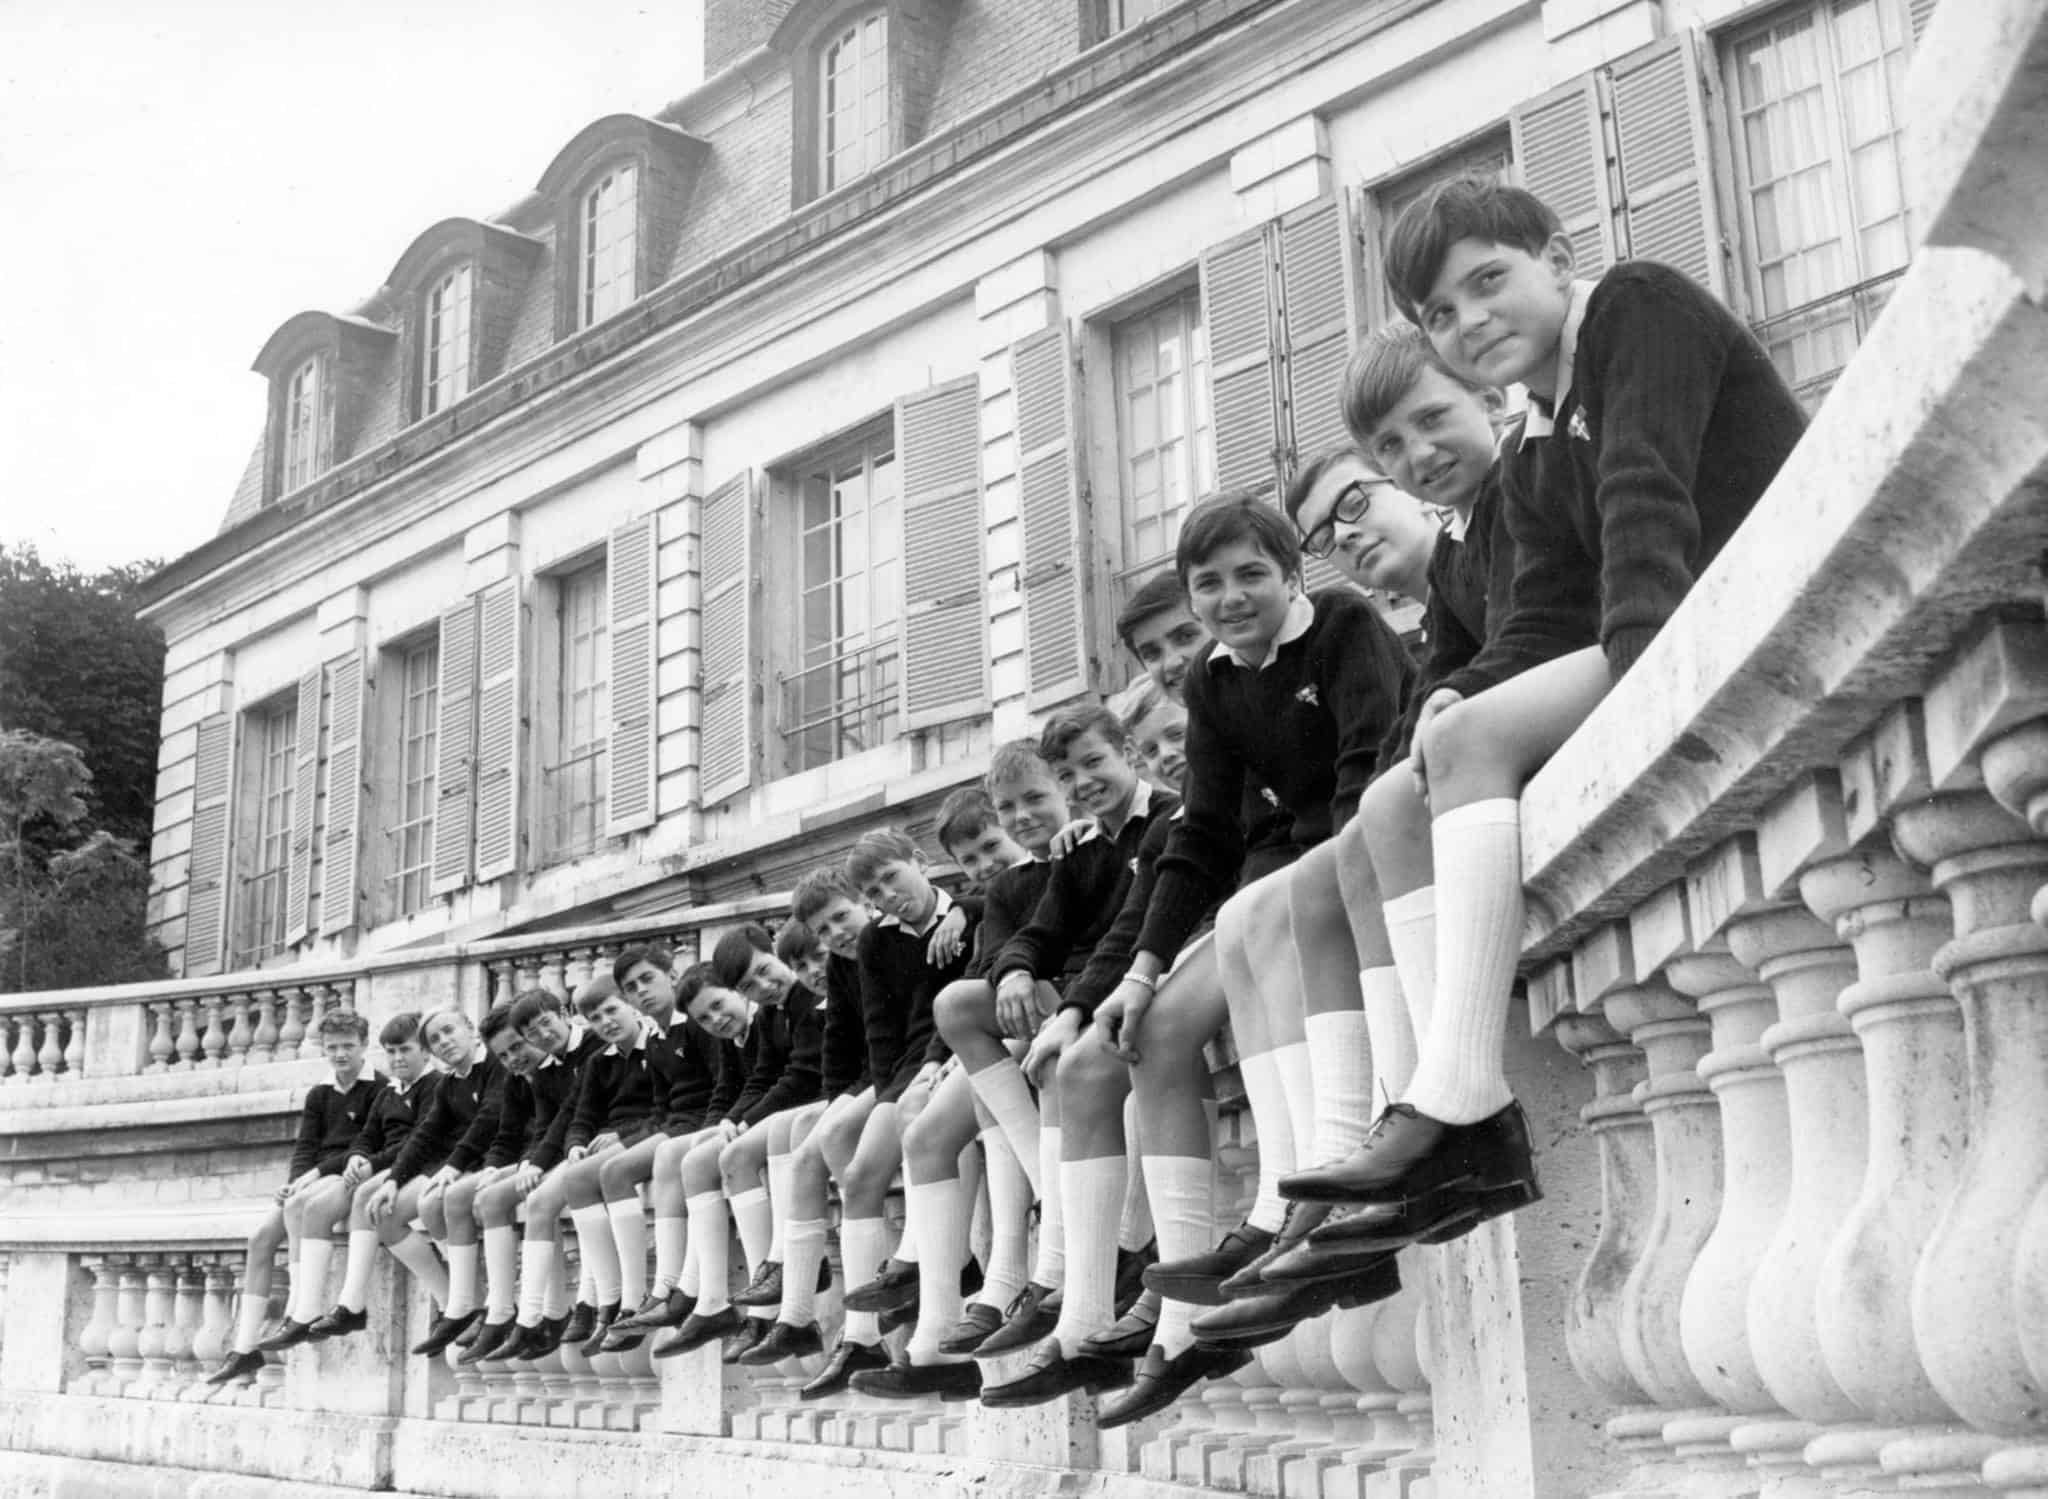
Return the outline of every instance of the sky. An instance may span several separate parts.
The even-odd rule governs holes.
[[[589,121],[612,112],[655,113],[698,79],[702,0],[208,0],[0,0],[0,544],[35,544],[46,560],[96,567],[177,556],[213,536],[262,427],[266,391],[249,366],[275,327],[304,309],[344,312],[371,296],[416,234],[447,216],[490,217],[528,193],[556,151]]]

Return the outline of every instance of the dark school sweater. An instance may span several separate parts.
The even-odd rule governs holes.
[[[1505,615],[1476,659],[1446,682],[1468,698],[1532,664],[1598,643],[1617,677],[1631,666],[1768,487],[1805,428],[1804,413],[1760,344],[1723,304],[1681,272],[1655,262],[1628,260],[1608,269],[1588,297],[1575,348],[1571,384],[1556,405],[1554,433],[1528,442],[1522,463],[1506,470],[1505,517],[1518,559]]]
[[[1146,830],[1137,852],[1135,869],[1113,922],[1094,947],[1081,974],[1068,985],[1062,996],[1062,1008],[1076,1009],[1086,1018],[1092,1018],[1099,1005],[1121,982],[1137,949],[1156,882],[1158,861],[1179,818],[1168,815],[1153,820]]]
[[[524,1078],[507,1076],[500,1111],[499,1126],[483,1162],[488,1169],[526,1160],[545,1172],[561,1162],[565,1147],[563,1143],[574,1101],[581,1066],[605,1047],[593,1031],[586,1030],[568,1053],[536,1068]]]
[[[431,1102],[412,1129],[391,1168],[392,1180],[402,1186],[414,1176],[437,1170],[444,1163],[463,1173],[476,1169],[498,1124],[493,1110],[499,1095],[500,1064],[488,1052],[471,1066],[468,1076],[443,1073]],[[480,1117],[485,1123],[472,1132]]]
[[[616,1133],[629,1146],[656,1132],[661,1124],[661,1111],[674,1065],[668,1042],[651,1020],[643,1040],[623,1054],[607,1043],[583,1068],[577,1099],[564,1140],[565,1150],[585,1146],[604,1133]]]
[[[337,1090],[330,1079],[314,1085],[304,1098],[287,1181],[294,1181],[317,1166],[321,1175],[335,1175],[345,1168],[350,1149],[378,1092],[389,1084],[386,1075],[365,1069],[347,1090]]]
[[[1373,771],[1382,741],[1398,718],[1414,669],[1401,643],[1363,594],[1331,589],[1314,597],[1312,621],[1304,634],[1277,647],[1261,669],[1249,672],[1207,645],[1188,671],[1184,691],[1188,715],[1184,811],[1160,857],[1157,878],[1138,948],[1170,961],[1212,907],[1233,889],[1246,850],[1242,816],[1246,776],[1256,775],[1292,815],[1292,841],[1299,849],[1313,848],[1349,820]]]
[[[666,1030],[667,1054],[653,1059],[661,1086],[661,1131],[672,1136],[688,1135],[711,1122],[710,1105],[718,1084],[719,1044],[702,1028],[679,1015]]]
[[[822,1096],[828,1100],[862,1091],[872,1085],[865,1032],[859,968],[856,960],[833,955],[827,956],[825,1014],[821,1064]]]
[[[1000,871],[983,889],[983,916],[976,929],[974,951],[965,977],[993,982],[990,970],[1011,938],[1031,920],[1051,876],[1052,862],[1040,858]]]
[[[821,1066],[826,1006],[800,984],[791,984],[783,1006],[762,1008],[757,1014],[753,1029],[764,1033],[763,1044],[753,1058],[748,1088],[757,1094],[750,1108],[741,1115],[740,1122],[750,1126],[779,1112],[813,1102],[821,1096]]]
[[[861,936],[859,952],[863,1015],[869,1054],[869,1070],[880,1103],[897,1101],[926,1061],[943,1061],[950,1052],[937,1030],[931,1007],[939,990],[966,972],[982,907],[979,898],[961,897],[953,902],[965,911],[970,930],[963,935],[962,951],[945,967],[934,967],[926,960],[929,933],[919,935],[895,922],[871,921]]]
[[[1064,970],[1071,956],[1090,953],[1121,911],[1137,868],[1139,848],[1152,826],[1168,821],[1181,802],[1174,793],[1154,788],[1142,815],[1134,809],[1113,838],[1098,833],[1077,844],[1067,855],[1054,861],[1046,888],[1029,922],[1011,938],[990,968],[991,982],[998,983],[1010,972],[1023,971],[1037,978],[1052,978]]]
[[[391,1168],[415,1124],[429,1110],[441,1073],[430,1070],[416,1078],[412,1086],[402,1094],[394,1082],[381,1090],[373,1100],[363,1125],[350,1147],[349,1155],[368,1159],[372,1173]]]

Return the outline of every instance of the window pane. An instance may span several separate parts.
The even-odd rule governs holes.
[[[558,580],[557,679],[554,744],[543,773],[545,796],[545,838],[549,858],[572,858],[592,850],[599,842],[605,815],[608,719],[607,574],[601,562],[566,575]]]
[[[582,250],[583,320],[586,325],[608,316],[630,304],[636,294],[637,218],[637,166],[627,165],[614,170],[601,179],[584,198]]]
[[[1159,559],[1177,536],[1180,515],[1213,481],[1213,453],[1210,447],[1205,335],[1202,327],[1199,293],[1190,289],[1112,329],[1124,522],[1125,569],[1134,569]]]
[[[440,410],[465,394],[469,387],[471,307],[473,283],[473,268],[465,264],[437,282],[427,298],[424,358],[423,405],[427,415]]]
[[[875,169],[888,154],[887,48],[886,17],[878,13],[852,25],[827,46],[820,60],[821,179],[826,191]]]
[[[433,641],[404,650],[395,663],[399,694],[398,755],[400,778],[397,800],[398,822],[387,830],[391,850],[386,881],[392,892],[394,913],[402,916],[424,908],[430,897],[433,831],[437,776],[438,642]]]

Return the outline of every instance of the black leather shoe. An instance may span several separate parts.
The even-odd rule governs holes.
[[[454,1346],[460,1349],[466,1349],[473,1345],[487,1319],[485,1315],[480,1313],[477,1320],[471,1322],[454,1340]]]
[[[1475,1223],[1480,1199],[1457,1188],[1444,1188],[1397,1202],[1361,1205],[1340,1216],[1334,1214],[1308,1236],[1310,1249],[1361,1254],[1381,1254],[1421,1241],[1425,1236],[1446,1231],[1462,1223],[1468,1227]],[[1295,1278],[1284,1271],[1268,1272],[1275,1279]]]
[[[522,1331],[514,1319],[496,1323],[485,1323],[470,1347],[460,1354],[457,1361],[460,1366],[469,1367],[488,1359],[514,1357],[509,1351],[516,1335]]]
[[[1244,1350],[1275,1342],[1302,1322],[1322,1315],[1341,1303],[1363,1305],[1392,1296],[1401,1286],[1394,1259],[1388,1255],[1381,1263],[1344,1279],[1301,1284],[1237,1300],[1196,1316],[1192,1327],[1200,1344]]]
[[[621,1317],[614,1325],[614,1331],[635,1331],[646,1332],[661,1328],[679,1325],[694,1309],[695,1299],[677,1290],[672,1290],[660,1295],[650,1293],[631,1314]]]
[[[502,1362],[526,1362],[545,1357],[559,1347],[559,1337],[551,1341],[541,1326],[527,1328],[514,1323],[510,1333],[501,1344],[483,1356]],[[471,1350],[465,1350],[464,1356],[458,1356],[458,1364],[473,1362],[466,1357]]]
[[[737,1308],[729,1306],[709,1314],[694,1313],[679,1327],[667,1333],[652,1349],[652,1356],[657,1359],[673,1357],[689,1352],[740,1331],[744,1319]]]
[[[313,1323],[296,1321],[287,1317],[276,1332],[261,1340],[257,1346],[257,1352],[262,1353],[280,1352],[310,1341]]]
[[[527,1351],[522,1356],[528,1359],[544,1358],[556,1352],[566,1340],[571,1317],[567,1315],[553,1318],[543,1318],[537,1327],[528,1330],[524,1340]]]
[[[846,1311],[883,1313],[898,1310],[917,1299],[919,1288],[919,1270],[917,1264],[906,1264],[892,1258],[886,1263],[876,1278],[862,1286],[849,1290],[844,1299],[844,1307]]]
[[[1219,1287],[1220,1294],[1229,1299],[1258,1294],[1270,1289],[1263,1279],[1263,1268],[1276,1258],[1306,1241],[1308,1233],[1326,1219],[1331,1209],[1325,1204],[1290,1202],[1280,1229],[1266,1252],[1222,1282]]]
[[[621,1314],[621,1303],[613,1302],[598,1308],[595,1313],[595,1320],[591,1332],[577,1348],[584,1358],[593,1358],[603,1351],[603,1342]]]
[[[578,1301],[574,1306],[562,1333],[561,1342],[579,1345],[591,1338],[597,1327],[598,1309],[592,1304]]]
[[[1057,1310],[1049,1304],[1055,1292],[1034,1282],[1027,1284],[1006,1310],[1002,1324],[984,1339],[975,1350],[975,1356],[981,1358],[994,1357],[1033,1344],[1049,1334],[1057,1321]]]
[[[445,1314],[437,1316],[427,1335],[409,1351],[414,1355],[432,1357],[439,1355],[467,1329],[481,1320],[484,1314],[481,1308],[458,1317],[451,1317]]]
[[[1361,1242],[1334,1242],[1302,1241],[1260,1263],[1261,1291],[1284,1289],[1297,1285],[1342,1279],[1370,1269],[1394,1251],[1369,1238]]]
[[[1360,1147],[1345,1161],[1284,1177],[1279,1186],[1285,1196],[1302,1200],[1373,1203],[1398,1202],[1452,1188],[1491,1199],[1496,1193],[1515,1206],[1539,1196],[1526,1120],[1518,1103],[1511,1102],[1493,1115],[1472,1125],[1450,1125],[1423,1115],[1408,1104],[1394,1104],[1383,1112]]]
[[[743,1354],[755,1347],[767,1334],[774,1325],[771,1319],[744,1315],[740,1331],[726,1341],[721,1353],[721,1363],[728,1365],[738,1365]]]
[[[1155,1263],[1144,1272],[1144,1285],[1169,1298],[1199,1305],[1220,1305],[1226,1299],[1220,1289],[1222,1282],[1266,1253],[1275,1240],[1275,1234],[1246,1222],[1232,1229],[1212,1250],[1177,1261]]]
[[[1236,1372],[1251,1360],[1251,1353],[1244,1349],[1208,1347],[1196,1343],[1170,1359],[1157,1347],[1149,1349],[1138,1367],[1130,1388],[1100,1403],[1095,1424],[1100,1429],[1110,1429],[1140,1420],[1165,1409],[1199,1382]]]
[[[1082,1352],[1102,1357],[1129,1360],[1142,1357],[1151,1346],[1160,1310],[1161,1298],[1158,1292],[1145,1290],[1125,1313],[1110,1327],[1083,1340]]]
[[[778,1321],[772,1325],[760,1339],[739,1353],[735,1361],[740,1365],[756,1367],[774,1364],[788,1359],[806,1357],[823,1352],[822,1336],[816,1322],[798,1325]]]
[[[253,1350],[248,1352],[229,1353],[217,1367],[207,1376],[205,1383],[210,1386],[222,1386],[244,1379],[251,1379],[268,1363],[262,1352]]]
[[[743,1307],[774,1306],[782,1300],[783,1267],[780,1261],[764,1261],[745,1289],[732,1297],[732,1304]]]
[[[865,1371],[885,1369],[890,1363],[889,1357],[879,1345],[842,1340],[835,1347],[820,1374],[799,1390],[799,1398],[806,1401],[828,1398],[847,1389],[853,1374]]]
[[[972,1355],[1003,1323],[1003,1314],[995,1308],[981,1303],[970,1303],[965,1307],[961,1316],[941,1337],[938,1347],[941,1353],[951,1355]]]
[[[335,1337],[352,1335],[367,1328],[367,1309],[351,1311],[337,1304],[311,1324],[308,1330],[308,1341],[318,1343]]]
[[[1158,1260],[1155,1240],[1136,1250],[1119,1249],[1117,1254],[1113,1302],[1116,1312],[1120,1316],[1131,1308],[1145,1288],[1145,1271]]]
[[[980,1369],[972,1360],[922,1365],[898,1359],[879,1369],[851,1374],[850,1385],[855,1392],[887,1399],[906,1400],[935,1395],[943,1401],[971,1400],[981,1393]]]
[[[1025,1373],[1012,1381],[983,1390],[982,1403],[987,1408],[1010,1408],[1041,1404],[1079,1390],[1095,1393],[1129,1384],[1133,1376],[1129,1361],[1084,1354],[1069,1358],[1063,1356],[1056,1341],[1048,1341],[1032,1358]]]
[[[648,1336],[647,1332],[622,1326],[620,1321],[615,1321],[604,1334],[598,1345],[600,1353],[626,1353],[638,1348]]]

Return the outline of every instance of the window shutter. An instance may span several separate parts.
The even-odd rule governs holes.
[[[1521,185],[1546,202],[1559,216],[1575,248],[1580,276],[1595,278],[1618,256],[1614,242],[1613,211],[1596,77],[1590,73],[1517,109],[1511,117],[1514,160],[1519,170]]]
[[[753,503],[752,475],[749,470],[725,482],[701,503],[701,661],[700,804],[707,807],[745,788],[751,780],[754,707],[750,668],[752,593],[750,553]]]
[[[1713,192],[1703,83],[1692,32],[1684,30],[1612,66],[1610,75],[1627,255],[1670,263],[1719,296],[1726,296],[1720,229]]]
[[[358,892],[357,888],[362,798],[363,663],[360,654],[353,651],[330,662],[327,669],[330,710],[327,813],[321,899],[321,931],[330,936],[353,928],[357,923]]]
[[[467,596],[440,616],[437,696],[436,797],[431,890],[436,895],[460,889],[469,882],[474,821],[476,618],[476,600]]]
[[[516,870],[519,852],[519,746],[521,721],[520,680],[521,599],[518,580],[508,579],[491,586],[479,597],[477,630],[476,785],[475,871],[478,882],[497,878]]]
[[[229,714],[214,714],[202,720],[198,727],[195,770],[193,823],[188,865],[187,905],[183,973],[189,977],[220,973],[225,920],[233,754],[233,721]]]
[[[1013,344],[1010,351],[1015,395],[1023,566],[1021,581],[1027,668],[1027,708],[1035,712],[1089,690],[1085,589],[1088,572],[1077,474],[1071,348],[1065,323],[1060,322]]]
[[[652,825],[655,820],[655,728],[656,541],[654,516],[628,522],[613,531],[608,550],[607,583],[609,666],[608,698],[609,708],[606,835],[617,836]]]
[[[1911,38],[1916,43],[1920,40],[1936,9],[1937,0],[1909,0],[1909,17]]]
[[[900,399],[895,415],[902,466],[902,575],[901,708],[903,729],[914,730],[973,716],[989,708],[988,602],[981,472],[979,380],[971,376]]]
[[[319,767],[320,718],[323,675],[317,667],[301,676],[297,693],[293,813],[286,892],[285,944],[291,946],[308,937],[310,929],[311,869]]]
[[[1324,448],[1349,442],[1340,403],[1342,374],[1354,344],[1358,322],[1354,246],[1342,198],[1332,196],[1292,211],[1279,221],[1281,327],[1284,335],[1284,366],[1291,442],[1286,469],[1290,476],[1305,459]]]
[[[1200,261],[1202,308],[1209,344],[1213,431],[1218,486],[1225,489],[1245,487],[1270,488],[1276,479],[1276,399],[1273,370],[1273,287],[1266,227],[1205,250]]]

